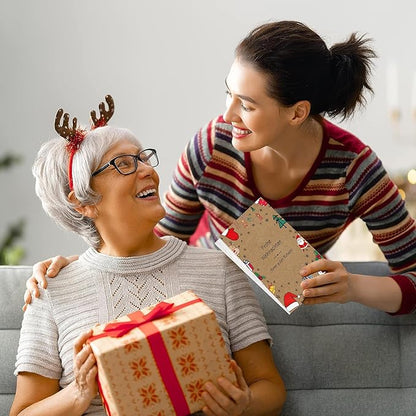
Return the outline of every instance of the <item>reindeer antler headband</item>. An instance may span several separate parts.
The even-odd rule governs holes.
[[[72,127],[69,127],[69,113],[64,113],[63,109],[58,109],[55,119],[55,129],[60,136],[67,140],[67,149],[69,153],[68,175],[69,179],[69,186],[72,191],[73,189],[72,164],[74,155],[79,148],[88,131],[77,127],[77,119],[75,116],[72,121]],[[111,96],[107,95],[105,99],[108,105],[108,111],[106,111],[104,101],[99,104],[100,117],[97,120],[96,113],[93,109],[90,113],[92,123],[91,130],[99,127],[105,126],[114,113],[114,102]],[[62,126],[60,122],[63,114]]]

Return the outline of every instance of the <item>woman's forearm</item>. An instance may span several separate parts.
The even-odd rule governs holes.
[[[27,399],[24,389],[19,393],[19,389],[17,390],[16,397],[10,412],[10,416],[42,416],[46,415],[63,416],[81,416],[88,408],[92,399],[88,397],[82,397],[78,389],[76,389],[73,382],[63,389],[51,395],[29,405],[24,401]],[[19,394],[22,396],[20,401],[19,398]]]
[[[244,416],[258,416],[262,415],[267,416],[278,416],[281,412],[286,399],[286,393],[282,380],[276,380],[270,381],[268,380],[260,380],[250,385],[249,387],[251,391],[251,401],[249,406],[244,413]]]
[[[401,306],[402,298],[402,292],[395,280],[389,277],[367,276],[351,274],[350,278],[351,282],[352,296],[352,300],[363,304],[367,306],[385,311],[391,313],[397,312]]]

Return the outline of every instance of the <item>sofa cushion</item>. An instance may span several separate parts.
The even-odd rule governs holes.
[[[26,279],[30,276],[32,268],[27,266],[0,266],[0,340],[0,415],[7,415],[14,396],[16,384],[16,377],[13,375],[21,324],[23,316],[22,305]]]
[[[383,415],[414,416],[416,407],[416,315],[394,316],[353,303],[303,306],[289,316],[255,285],[273,340],[273,354],[288,391],[287,399],[282,416],[349,416],[353,414],[369,416]],[[31,266],[0,266],[0,337],[0,415],[8,414],[15,390],[16,379],[13,374],[22,317],[23,294],[27,277],[31,275]],[[345,263],[350,271],[364,274],[385,275],[389,273],[386,263],[375,262]]]

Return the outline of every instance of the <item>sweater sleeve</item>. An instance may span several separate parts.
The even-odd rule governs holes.
[[[215,136],[214,128],[215,130],[215,120],[211,120],[207,125],[200,129],[187,145],[179,160],[175,169],[171,183],[167,192],[164,197],[166,215],[155,228],[156,234],[160,236],[168,235],[172,235],[183,240],[188,240],[196,229],[205,209],[203,205],[199,199],[197,191],[200,178],[203,175],[212,155],[212,142]]]
[[[255,294],[245,274],[233,263],[227,259],[229,263],[226,270],[225,291],[226,317],[229,335],[231,352],[235,352],[247,347],[252,344],[264,340],[271,341],[271,337],[268,331],[264,316],[261,309]]]
[[[381,162],[372,150],[366,147],[357,157],[347,173],[347,182],[350,194],[350,209],[356,217],[362,218],[373,237],[373,241],[380,247],[392,271],[392,276],[401,288],[403,297],[402,306],[399,312],[404,313],[416,312],[416,227],[415,220],[409,215],[404,202],[398,191],[397,187],[389,177]]]
[[[41,294],[39,298],[34,298],[24,314],[20,336],[16,363],[15,376],[20,372],[29,372],[53,379],[61,379],[62,368],[57,345],[58,341],[58,332],[56,324],[52,314],[49,298],[47,292],[40,288]]]

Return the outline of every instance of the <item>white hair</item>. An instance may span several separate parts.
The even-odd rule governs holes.
[[[59,225],[65,229],[72,231],[80,235],[90,245],[98,249],[102,241],[92,219],[84,216],[76,211],[74,204],[69,201],[68,196],[70,192],[68,171],[69,153],[66,148],[67,141],[60,137],[50,140],[42,145],[32,168],[32,172],[36,180],[35,186],[36,194],[40,198],[44,210]],[[140,148],[140,143],[129,129],[106,126],[89,131],[73,157],[72,172],[74,193],[79,202],[83,205],[93,205],[99,202],[101,196],[94,191],[90,185],[92,173],[98,169],[104,155],[116,144],[122,140],[127,140]]]

